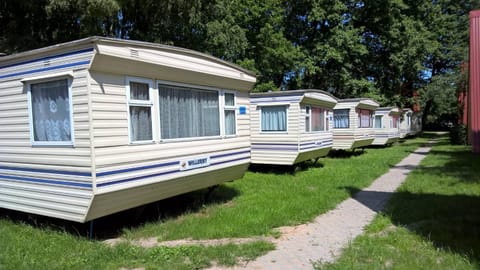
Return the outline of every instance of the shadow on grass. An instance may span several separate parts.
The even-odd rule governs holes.
[[[396,226],[402,226],[432,242],[436,247],[452,251],[469,258],[472,262],[480,263],[480,195],[467,195],[475,191],[468,190],[468,184],[480,185],[480,155],[474,155],[467,147],[450,148],[436,148],[431,151],[430,155],[437,155],[436,160],[446,160],[437,166],[422,165],[418,167],[414,173],[423,177],[413,179],[442,179],[436,184],[435,180],[421,189],[423,193],[416,193],[405,191],[393,193],[387,192],[365,191],[352,187],[344,187],[352,196],[356,200],[376,212],[383,211],[392,221]],[[439,193],[428,193],[429,184],[433,190],[443,190]],[[397,167],[401,169],[415,169],[411,166]],[[441,185],[446,188],[440,188],[434,185]],[[454,187],[460,184],[464,185],[459,188]]]
[[[293,175],[297,172],[302,171],[306,171],[311,168],[323,168],[324,164],[320,160],[316,162],[308,160],[310,161],[306,161],[293,165],[278,165],[256,164],[251,164],[248,169],[248,170],[252,172],[265,173],[270,173],[280,175],[289,174]]]
[[[97,240],[103,240],[118,237],[124,230],[139,227],[146,223],[162,221],[168,218],[174,218],[186,213],[193,213],[200,212],[205,206],[223,203],[230,201],[239,194],[238,190],[221,185],[209,193],[209,189],[204,189],[180,195],[123,211],[99,218],[94,220],[93,238]],[[37,215],[0,208],[0,219],[7,219],[15,223],[26,224],[42,229],[64,232],[81,237],[89,238],[90,223],[80,223]]]
[[[433,243],[436,247],[451,251],[467,257],[474,262],[480,262],[480,196],[454,195],[446,195],[422,193],[398,192],[399,193],[371,191],[361,191],[352,187],[344,187],[352,194],[352,198],[356,200],[372,210],[376,212],[382,211],[385,215],[390,217],[394,225],[404,227],[418,235]],[[390,202],[386,202],[391,198]]]
[[[368,152],[363,149],[359,149],[345,150],[340,149],[338,150],[332,150],[328,153],[328,157],[333,158],[348,158],[365,154],[366,152]]]

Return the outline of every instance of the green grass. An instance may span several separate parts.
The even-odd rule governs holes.
[[[211,204],[205,207],[195,207],[171,218],[166,218],[161,222],[155,221],[133,229],[125,230],[124,236],[131,238],[148,237],[157,237],[161,240],[167,240],[187,238],[202,239],[211,239],[229,237],[243,237],[273,234],[272,229],[282,226],[301,224],[310,221],[316,216],[333,208],[340,202],[350,196],[351,188],[360,189],[367,186],[378,177],[427,140],[420,138],[387,148],[378,148],[366,149],[364,154],[356,155],[346,158],[325,158],[320,161],[322,166],[312,167],[294,174],[286,173],[271,173],[249,172],[240,180],[226,184],[212,194],[212,200],[221,202]],[[221,197],[225,194],[234,195],[229,198]]]
[[[73,236],[67,233],[38,228],[24,224],[17,224],[8,220],[0,220],[0,269],[118,269],[122,267],[130,268],[143,267],[147,269],[201,269],[212,265],[212,262],[222,265],[232,266],[241,260],[250,260],[259,256],[272,249],[272,244],[260,241],[247,244],[237,245],[232,244],[212,247],[191,246],[169,247],[159,247],[146,249],[126,244],[121,244],[113,248],[98,242],[91,241]]]
[[[212,193],[209,200],[205,202],[201,199],[206,191],[199,191],[162,201],[145,207],[96,220],[96,237],[101,239],[119,236],[131,239],[143,237],[157,237],[161,240],[189,238],[200,239],[211,239],[229,237],[243,237],[265,235],[276,235],[274,229],[280,226],[293,225],[308,222],[316,216],[333,208],[340,202],[350,196],[351,189],[362,189],[424,142],[425,138],[418,138],[387,148],[366,149],[364,154],[341,158],[323,158],[321,164],[293,174],[278,171],[269,173],[249,172],[241,179],[231,183],[226,183]],[[78,226],[51,219],[19,214],[0,210],[0,269],[112,269],[142,267],[149,269],[198,269],[207,267],[213,263],[224,265],[233,265],[242,260],[250,260],[259,256],[274,248],[272,244],[260,241],[248,244],[209,247],[193,246],[169,248],[163,247],[146,249],[126,244],[110,247],[98,241],[87,240],[84,236],[89,226]],[[147,218],[135,219],[134,214]]]
[[[357,238],[345,251],[341,258],[334,264],[318,264],[317,269],[457,269],[480,269],[480,155],[472,155],[470,147],[448,145],[444,137],[423,161],[420,167],[409,175],[406,181],[393,196],[389,203],[385,212],[377,217],[372,224],[368,226],[366,234]]]

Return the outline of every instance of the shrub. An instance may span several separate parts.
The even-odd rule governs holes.
[[[461,124],[453,127],[450,131],[450,140],[451,144],[458,145],[466,145],[467,143],[467,130],[465,125]]]

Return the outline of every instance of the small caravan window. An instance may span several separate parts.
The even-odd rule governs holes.
[[[307,132],[322,131],[328,130],[328,119],[326,119],[326,110],[321,108],[310,106],[306,106],[306,113],[305,122],[306,130]]]
[[[160,126],[161,124],[161,139],[168,139],[191,138],[199,137],[220,136],[220,119],[219,92],[214,90],[208,90],[182,86],[178,86],[162,84],[158,84],[159,94]],[[231,99],[225,101],[231,104]]]
[[[393,117],[392,115],[391,126],[393,128],[398,128],[399,118],[399,116],[394,115]]]
[[[70,97],[71,96],[69,79],[61,79],[57,80],[37,83],[31,83],[29,86],[29,93],[31,116],[31,131],[33,144],[48,145],[69,145],[73,144],[72,111]]]
[[[349,109],[336,109],[338,110],[334,110],[334,128],[349,128]]]
[[[225,92],[224,95],[224,113],[225,135],[228,135],[227,136],[236,134],[236,129],[235,108],[235,96],[233,93],[229,93]]]
[[[380,115],[376,115],[375,118],[375,128],[379,129],[382,128],[382,116]]]
[[[358,109],[359,128],[371,128],[372,126],[372,119],[371,112],[370,110],[360,109],[359,111]]]
[[[135,79],[131,79],[128,83],[127,88],[127,92],[129,99],[129,127],[130,131],[129,133],[131,142],[150,142],[153,140],[152,133],[152,109],[153,103],[151,97],[150,88],[151,90],[150,84],[147,80]]]
[[[261,106],[261,132],[282,132],[287,131],[287,106],[283,105],[279,106]]]

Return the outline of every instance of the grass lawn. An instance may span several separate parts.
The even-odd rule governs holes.
[[[472,155],[470,147],[449,145],[444,138],[423,161],[420,167],[409,175],[406,181],[393,196],[388,205],[386,211],[377,217],[372,224],[368,226],[366,234],[357,238],[346,250],[340,259],[334,264],[317,265],[319,269],[480,269],[480,155]]]
[[[206,190],[194,192],[100,219],[95,221],[96,239],[100,240],[111,237],[122,237],[133,239],[144,237],[156,237],[160,240],[167,240],[188,238],[201,239],[213,239],[229,237],[244,237],[264,235],[275,235],[274,228],[308,222],[318,215],[332,209],[340,202],[350,196],[350,188],[363,188],[426,141],[426,137],[406,141],[393,147],[366,149],[365,153],[346,157],[327,158],[321,159],[320,164],[293,174],[284,172],[248,172],[243,178],[233,182],[224,184],[214,191],[206,202],[201,199]],[[194,246],[171,248],[164,247],[145,249],[126,244],[113,247],[109,247],[98,241],[90,241],[84,237],[89,226],[12,212],[0,209],[0,269],[68,269],[138,267],[176,269],[205,268],[213,262],[223,265],[231,265],[241,260],[248,260],[259,256],[274,248],[271,244],[260,241],[248,244],[207,247]]]

